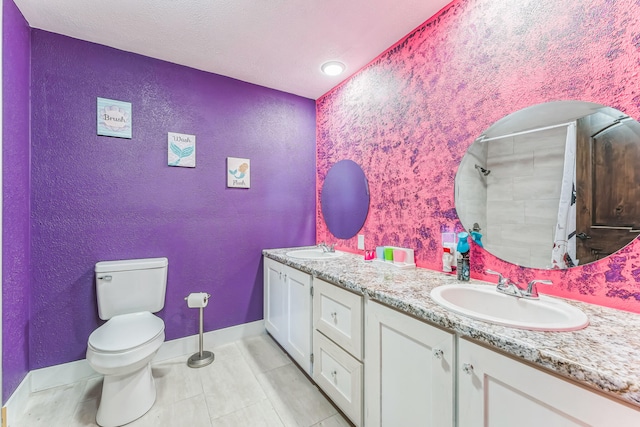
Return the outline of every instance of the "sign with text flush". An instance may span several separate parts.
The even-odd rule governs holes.
[[[250,159],[241,158],[227,157],[227,187],[232,188],[250,188]]]
[[[97,135],[132,139],[132,104],[128,102],[114,100],[97,97]]]

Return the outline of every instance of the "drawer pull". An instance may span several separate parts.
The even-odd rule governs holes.
[[[334,321],[335,324],[336,322],[336,325],[338,321],[337,318],[337,312],[333,312],[332,311],[331,316]]]
[[[338,384],[337,383],[337,372],[338,371],[334,370],[331,373],[332,379],[333,377],[334,383]]]
[[[443,357],[443,350],[439,349],[440,348],[435,348],[433,351],[433,355],[438,359],[442,359]]]
[[[463,372],[469,375],[472,375],[473,373],[473,365],[468,363],[464,363],[466,364],[463,364],[463,369],[462,367]]]

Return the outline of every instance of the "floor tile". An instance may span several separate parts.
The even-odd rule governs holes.
[[[240,426],[263,427],[282,427],[283,425],[278,415],[272,406],[269,400],[265,399],[259,403],[247,407],[221,417],[212,420],[212,427],[236,427]]]
[[[213,363],[221,361],[235,360],[243,357],[236,343],[227,344],[220,346],[216,347],[212,350],[211,350],[214,354],[215,358]]]
[[[130,423],[126,427],[187,427],[240,427],[281,427],[285,426],[322,427],[343,427],[349,425],[313,384],[288,357],[269,335],[262,335],[214,348],[215,360],[211,365],[200,368],[189,368],[186,363],[189,355],[166,361],[155,363],[152,367],[158,393],[154,406],[142,417]],[[13,427],[93,427],[97,425],[95,419],[102,392],[102,376],[81,382],[30,394],[24,414]]]
[[[19,424],[31,427],[36,427],[41,425],[51,427],[49,426],[65,425],[72,417],[87,385],[86,381],[64,386],[58,387],[33,393],[30,396],[25,413],[22,418],[24,421]]]
[[[264,334],[259,336],[253,337],[238,341],[238,346],[243,356],[254,373],[259,374],[283,366],[292,362],[286,354],[275,342],[269,335]]]
[[[78,403],[74,414],[69,422],[68,427],[94,427],[98,426],[96,422],[96,416],[99,402],[98,398],[88,400],[84,400]]]
[[[258,375],[257,377],[267,396],[272,403],[274,408],[282,420],[285,426],[310,426],[328,418],[338,412],[301,371],[293,363]]]
[[[232,353],[230,348],[225,348],[225,352],[209,366],[200,369],[203,388],[208,408],[212,418],[216,418],[246,407],[259,402],[266,398],[262,388],[253,373],[235,345],[238,356],[233,358],[227,356]]]
[[[198,371],[205,368],[192,368],[188,367],[187,362],[188,357],[181,357],[157,363],[152,366],[152,373],[156,383],[157,396],[156,401],[156,405],[163,405],[170,404],[199,395],[203,393],[202,380],[202,374]]]
[[[92,378],[86,381],[86,384],[83,391],[81,396],[80,401],[91,400],[99,399],[101,397],[102,393],[103,377],[95,377],[97,378]]]
[[[155,405],[149,412],[139,419],[127,425],[127,427],[156,427],[160,426],[183,427],[211,427],[211,423],[204,396],[201,394],[191,398],[181,400],[175,403],[168,405]]]
[[[350,427],[353,425],[340,415],[341,414],[337,414],[316,424],[311,427]]]

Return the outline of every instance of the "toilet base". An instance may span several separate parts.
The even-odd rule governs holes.
[[[102,390],[102,395],[97,413],[96,421],[99,426],[106,427],[117,427],[131,422],[145,414],[154,404],[156,397],[156,391],[155,382],[152,375],[150,362],[142,368],[126,375],[105,375]]]

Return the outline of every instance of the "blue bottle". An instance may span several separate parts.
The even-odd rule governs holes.
[[[482,236],[482,234],[476,231],[472,231],[471,233],[471,237],[474,242],[480,247],[483,247],[483,244],[481,240]]]

